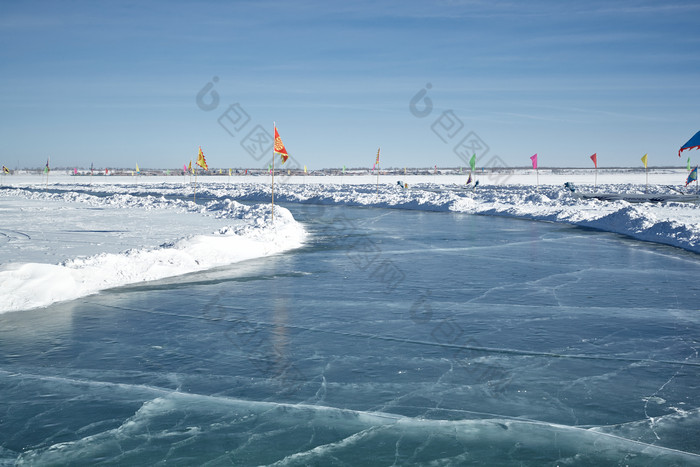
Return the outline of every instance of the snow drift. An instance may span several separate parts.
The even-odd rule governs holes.
[[[4,312],[46,306],[54,302],[74,299],[114,287],[190,273],[274,254],[298,247],[303,243],[306,233],[302,225],[296,221],[287,209],[280,207],[275,208],[275,219],[272,223],[270,205],[247,206],[229,199],[213,201],[202,207],[191,202],[151,197],[140,197],[118,194],[102,198],[91,195],[74,193],[51,194],[26,192],[11,194],[15,197],[39,198],[99,206],[104,216],[113,215],[115,210],[140,211],[157,209],[166,212],[166,216],[156,218],[158,232],[175,232],[182,236],[173,241],[167,241],[155,247],[140,246],[116,252],[104,252],[85,257],[77,257],[54,264],[36,261],[42,257],[35,255],[34,261],[16,261],[0,265],[0,312]],[[184,235],[179,225],[183,211],[196,215],[202,225],[209,225],[214,218],[220,226],[223,220],[225,225],[208,234]],[[146,238],[148,227],[142,222],[153,222],[151,217],[134,226],[136,237],[142,233]],[[110,234],[101,231],[100,238]],[[148,243],[149,239],[143,238],[142,243]]]

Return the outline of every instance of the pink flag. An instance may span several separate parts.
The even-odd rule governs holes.
[[[77,168],[74,168],[74,175],[77,175]]]
[[[183,164],[183,171],[186,172],[187,172],[187,165],[185,164]]]
[[[595,168],[597,168],[597,153],[595,153],[591,156],[590,157],[594,164]]]
[[[538,168],[537,159],[537,154],[532,155],[530,158],[532,162],[533,169],[537,169]]]

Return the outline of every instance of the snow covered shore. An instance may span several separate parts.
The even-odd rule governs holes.
[[[512,174],[508,179],[484,177],[477,189],[470,191],[463,190],[465,177],[443,176],[416,178],[412,184],[402,177],[400,181],[408,183],[409,189],[403,189],[395,182],[389,184],[386,176],[377,188],[376,183],[352,184],[348,183],[306,184],[287,183],[276,185],[276,199],[285,202],[385,207],[390,208],[461,212],[473,214],[505,216],[555,222],[560,222],[622,234],[641,240],[670,245],[700,254],[700,205],[680,202],[658,203],[631,203],[624,201],[605,201],[575,198],[563,185],[565,181],[577,182],[579,191],[593,192],[677,194],[677,189],[695,193],[695,187],[684,188],[684,170],[667,170],[649,176],[654,183],[646,187],[644,173],[630,173],[627,177],[636,180],[631,183],[611,183],[623,177],[618,173],[598,177],[598,184],[594,187],[589,173],[565,173],[544,177],[540,174],[540,182],[545,179],[554,184],[536,186],[531,183],[534,174]],[[212,196],[226,196],[253,201],[264,201],[270,194],[270,186],[258,184],[207,185],[205,189]],[[343,177],[349,179],[367,177]]]
[[[192,201],[193,185],[179,177],[149,177],[135,182],[134,177],[103,177],[94,184],[82,177],[54,176],[47,186],[39,176],[8,177],[0,191],[0,245],[3,253],[0,265],[0,312],[43,306],[88,295],[104,289],[194,272],[294,249],[303,244],[307,234],[288,209],[276,205],[274,225],[270,218],[270,184],[264,177],[202,177],[197,189],[198,205]],[[293,212],[294,204],[344,205],[493,215],[571,224],[626,235],[636,239],[674,246],[700,254],[700,205],[676,202],[659,204],[575,198],[563,185],[564,181],[579,182],[579,190],[594,191],[588,171],[540,175],[540,187],[532,184],[534,173],[524,171],[505,178],[478,177],[481,185],[474,191],[464,190],[464,175],[408,177],[400,181],[410,184],[407,190],[396,184],[398,177],[380,176],[379,186],[374,176],[329,177],[280,177],[275,189],[275,203],[288,203]],[[599,176],[597,191],[644,193],[644,174],[634,173],[625,175],[635,180],[624,183],[610,183],[622,177],[619,173]],[[650,176],[649,192],[670,194],[682,189],[683,170],[667,170]]]
[[[0,210],[3,220],[0,230],[0,244],[4,253],[0,270],[0,313],[49,305],[54,302],[74,299],[114,287],[190,273],[277,253],[299,247],[307,236],[303,226],[294,220],[290,212],[282,207],[275,208],[275,223],[270,222],[271,211],[269,205],[244,205],[229,199],[212,201],[201,207],[190,201],[170,200],[160,197],[139,197],[126,194],[115,194],[101,197],[77,192],[46,193],[23,190],[0,190]]]

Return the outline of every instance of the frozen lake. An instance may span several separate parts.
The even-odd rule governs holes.
[[[43,308],[0,314],[0,464],[86,464],[156,465],[700,465],[700,317],[698,313],[700,264],[697,253],[564,224],[456,213],[290,203],[285,205],[310,234],[302,248],[177,277],[119,287]]]

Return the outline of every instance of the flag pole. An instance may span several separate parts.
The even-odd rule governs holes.
[[[597,163],[596,165],[594,174],[594,191],[597,191]]]
[[[272,170],[271,185],[271,221],[274,222],[274,168],[275,154],[274,149],[275,151],[274,144],[273,145]],[[276,128],[276,122],[273,121],[273,128],[277,129]],[[273,133],[273,137],[274,139],[274,135]]]
[[[645,193],[649,192],[648,191],[648,169],[645,163],[645,174],[646,178],[645,189]]]
[[[193,200],[196,204],[196,197],[197,179],[197,169],[195,167],[194,171],[195,173],[194,190]]]
[[[379,167],[377,167],[377,171],[376,169],[377,175],[376,192],[377,196],[378,194],[379,177]]]

